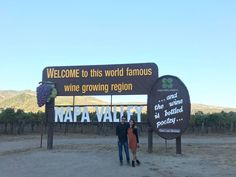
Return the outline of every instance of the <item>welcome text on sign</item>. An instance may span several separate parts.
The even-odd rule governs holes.
[[[127,67],[125,70],[126,72],[124,75],[124,68],[119,68],[111,70],[104,70],[104,74],[102,70],[99,70],[91,69],[88,71],[84,69],[80,70],[81,69],[63,69],[47,68],[47,78],[53,78],[57,79],[64,78],[70,78],[89,77],[87,76],[94,77],[102,77],[103,75],[106,77],[113,77],[132,76],[148,76],[152,75],[152,68],[130,69],[132,68]]]
[[[43,82],[50,82],[55,84],[57,91],[57,96],[94,95],[127,95],[144,94],[148,94],[150,88],[155,81],[158,76],[158,69],[155,63],[137,63],[135,64],[124,64],[104,65],[82,66],[53,66],[44,68],[43,73]]]

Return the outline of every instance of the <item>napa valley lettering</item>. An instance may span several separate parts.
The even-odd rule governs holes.
[[[122,115],[126,112],[127,116],[127,120],[129,121],[132,115],[136,113],[137,120],[135,121],[140,122],[141,122],[141,115],[143,107],[144,106],[128,106],[127,105],[126,110],[124,106],[113,106],[111,111],[111,106],[94,106],[95,109],[96,119],[94,120],[91,119],[89,109],[87,106],[81,107],[77,106],[73,107],[67,106],[69,107],[55,107],[55,114],[54,121],[57,122],[119,122]]]

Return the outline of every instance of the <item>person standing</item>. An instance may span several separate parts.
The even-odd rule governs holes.
[[[126,117],[122,115],[121,122],[119,122],[116,128],[116,134],[118,137],[118,145],[119,155],[120,165],[123,165],[123,155],[122,150],[124,146],[124,150],[126,155],[127,164],[130,164],[130,159],[128,145],[128,136],[127,138],[129,125],[126,121]]]
[[[134,168],[135,166],[135,162],[138,164],[136,165],[140,165],[140,161],[137,158],[137,148],[139,148],[139,140],[137,127],[136,127],[134,119],[130,119],[129,123],[128,134],[129,148],[131,151],[133,156],[132,165]]]

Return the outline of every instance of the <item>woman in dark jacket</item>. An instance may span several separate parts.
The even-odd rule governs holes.
[[[132,166],[135,167],[135,162],[139,165],[140,165],[140,161],[137,158],[137,149],[139,146],[139,140],[137,126],[136,128],[134,119],[130,119],[129,123],[130,127],[128,129],[128,134],[129,148],[131,151],[133,155]]]

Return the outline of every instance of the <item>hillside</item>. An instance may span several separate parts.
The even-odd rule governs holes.
[[[24,91],[26,92],[21,92],[17,94],[14,96],[10,96],[9,98],[5,98],[4,100],[0,102],[0,108],[4,108],[3,109],[7,108],[22,109],[26,112],[35,112],[42,111],[45,109],[43,108],[39,108],[37,105],[36,96],[34,92],[30,91]]]
[[[231,108],[216,106],[209,105],[199,104],[192,104],[191,113],[193,114],[199,111],[202,111],[204,113],[214,113],[223,111],[225,112],[229,112],[231,111],[236,112],[236,108]]]
[[[0,91],[0,109],[11,108],[19,109],[23,109],[26,112],[33,112],[44,111],[44,107],[40,108],[37,105],[36,94],[34,91],[28,90],[20,91],[9,90],[5,91]],[[228,108],[215,106],[200,104],[192,104],[191,107],[192,107],[191,111],[193,115],[196,112],[201,111],[204,113],[208,113],[219,112],[223,111],[228,112],[232,111],[236,112],[236,108]],[[84,96],[79,96],[81,97],[76,97],[75,101],[75,105],[102,105],[107,104],[105,101],[98,99],[94,97]],[[73,105],[73,98],[71,97],[57,97],[55,104],[58,105]]]
[[[11,108],[18,109],[22,109],[26,112],[33,112],[44,111],[45,108],[43,107],[39,108],[37,104],[36,93],[32,91],[28,90],[24,90],[26,91],[0,91],[0,97],[2,98],[0,101],[0,109]],[[107,103],[103,101],[93,97],[76,97],[75,104],[76,105],[103,105]],[[73,105],[73,98],[71,97],[57,97],[56,101],[55,102],[56,105]]]
[[[11,98],[22,93],[22,92],[26,92],[24,91],[19,91],[11,90],[1,91],[0,89],[0,103],[3,101]]]

